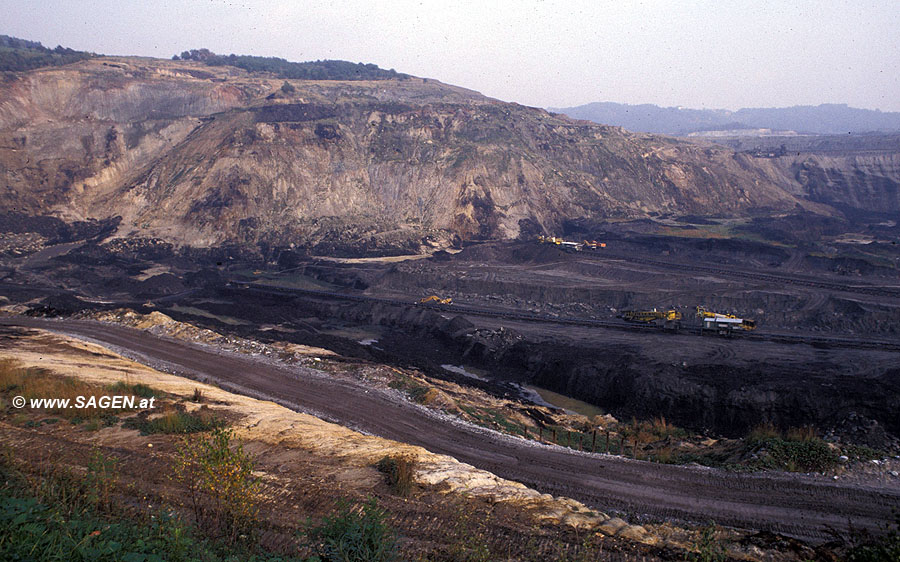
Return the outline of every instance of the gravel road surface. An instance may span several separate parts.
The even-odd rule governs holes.
[[[269,398],[293,408],[317,414],[365,432],[424,447],[545,492],[575,498],[601,511],[617,510],[634,515],[704,522],[714,520],[719,524],[748,529],[768,530],[815,541],[828,539],[827,528],[846,530],[849,519],[855,527],[875,528],[893,520],[891,510],[900,507],[900,487],[880,488],[843,483],[822,477],[776,473],[736,473],[698,467],[671,466],[604,455],[591,455],[487,432],[455,423],[384,393],[342,380],[333,380],[301,367],[280,366],[264,359],[216,352],[210,348],[165,338],[124,327],[85,321],[20,318],[0,318],[0,324],[47,329],[107,344],[151,366],[193,378],[204,377],[258,397]]]

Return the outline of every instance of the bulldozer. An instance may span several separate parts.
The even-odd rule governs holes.
[[[448,305],[452,304],[452,297],[441,298],[436,295],[431,295],[423,298],[418,301],[419,304],[437,304]]]

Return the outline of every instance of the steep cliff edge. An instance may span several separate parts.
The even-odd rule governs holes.
[[[756,166],[754,159],[723,148],[703,147],[669,138],[629,133],[618,128],[573,121],[538,109],[496,101],[467,90],[417,78],[375,81],[289,81],[294,88],[280,88],[285,81],[228,67],[206,67],[194,62],[101,57],[61,68],[4,74],[0,89],[0,211],[56,215],[69,220],[122,216],[119,233],[159,237],[180,245],[209,246],[228,242],[290,244],[305,247],[327,245],[418,250],[421,244],[446,245],[451,239],[510,238],[542,230],[553,231],[564,219],[644,216],[656,214],[745,214],[819,206],[806,200],[793,179]]]

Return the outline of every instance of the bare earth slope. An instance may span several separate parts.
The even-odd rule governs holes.
[[[803,198],[792,179],[760,169],[752,158],[720,147],[704,147],[664,137],[629,133],[618,128],[575,121],[537,109],[496,101],[467,90],[417,78],[373,82],[293,81],[294,91],[287,95],[280,88],[284,81],[227,67],[206,67],[193,62],[104,57],[59,68],[4,74],[0,89],[0,210],[34,215],[52,213],[67,219],[124,217],[119,233],[139,232],[181,244],[207,246],[230,242],[312,245],[324,240],[377,246],[391,244],[417,248],[423,241],[439,244],[452,238],[508,237],[557,227],[566,219],[605,216],[644,216],[650,213],[741,214],[762,210],[785,211],[800,205],[823,210]]]
[[[582,454],[553,447],[536,447],[523,441],[485,434],[431,416],[409,404],[395,401],[351,385],[308,376],[256,360],[214,353],[187,343],[162,339],[131,329],[88,322],[17,319],[2,319],[2,323],[44,328],[90,338],[108,344],[174,372],[216,381],[237,391],[271,399],[389,439],[426,447],[432,452],[450,455],[462,461],[545,492],[575,498],[589,505],[620,509],[662,517],[672,516],[695,520],[713,518],[721,524],[775,531],[811,539],[826,539],[828,528],[843,528],[849,518],[855,525],[870,528],[891,520],[891,511],[900,501],[899,490],[879,489],[807,477],[775,474],[746,474],[630,461],[614,457]]]

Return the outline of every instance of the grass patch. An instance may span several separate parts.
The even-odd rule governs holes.
[[[44,369],[36,368],[25,368],[10,359],[0,360],[0,393],[6,402],[19,395],[29,401],[33,399],[48,399],[67,400],[74,405],[79,397],[86,401],[92,400],[97,404],[100,398],[110,395],[111,387],[88,383],[74,378],[56,374]],[[94,425],[112,425],[118,419],[116,414],[135,409],[133,408],[103,408],[99,407],[81,408],[69,408],[57,404],[52,407],[43,407],[30,413],[59,417],[77,423],[87,421]],[[143,385],[127,385],[128,393],[132,393],[133,387],[141,386],[140,392],[153,391]]]
[[[142,383],[130,384],[123,381],[120,381],[108,387],[111,392],[123,395],[133,395],[142,398],[162,397],[164,393]]]
[[[885,451],[876,449],[863,445],[846,445],[841,447],[842,453],[852,460],[867,461],[888,457],[889,453]]]
[[[717,538],[718,530],[715,524],[711,523],[702,529],[699,536],[692,546],[692,551],[687,553],[685,559],[692,562],[724,562],[728,558],[726,550]]]
[[[479,425],[513,434],[522,435],[522,427],[508,420],[502,413],[495,409],[490,408],[480,409],[473,407],[461,406],[461,409],[475,420]]]
[[[151,419],[139,416],[124,421],[123,427],[140,431],[142,435],[161,434],[188,434],[209,431],[226,426],[225,421],[211,413],[208,409],[202,406],[199,410],[189,413],[180,409],[173,409],[158,417]]]
[[[816,472],[829,469],[838,464],[838,454],[825,441],[818,437],[817,432],[811,428],[791,428],[784,435],[771,425],[766,425],[754,429],[745,441],[749,451],[757,455],[757,459],[749,464],[753,468],[776,469],[791,471]]]
[[[116,485],[114,479],[114,461],[97,454],[88,468],[88,478],[59,470],[36,476],[22,474],[8,462],[0,462],[0,560],[50,560],[81,561],[211,562],[242,560],[257,562],[295,561],[301,559],[276,557],[261,551],[255,546],[230,546],[221,541],[202,537],[193,526],[168,513],[135,514],[132,519],[115,514],[123,511],[103,507],[101,493]]]
[[[426,402],[429,398],[429,393],[431,387],[418,383],[412,378],[402,374],[401,376],[391,381],[388,385],[391,388],[399,390],[405,393],[414,401],[421,404]]]
[[[344,502],[340,503],[337,514],[325,517],[319,525],[308,523],[304,533],[309,545],[319,557],[312,560],[351,562],[385,562],[399,559],[399,555],[395,532],[387,525],[385,512],[377,507],[376,499],[372,498],[363,505],[355,505]]]

